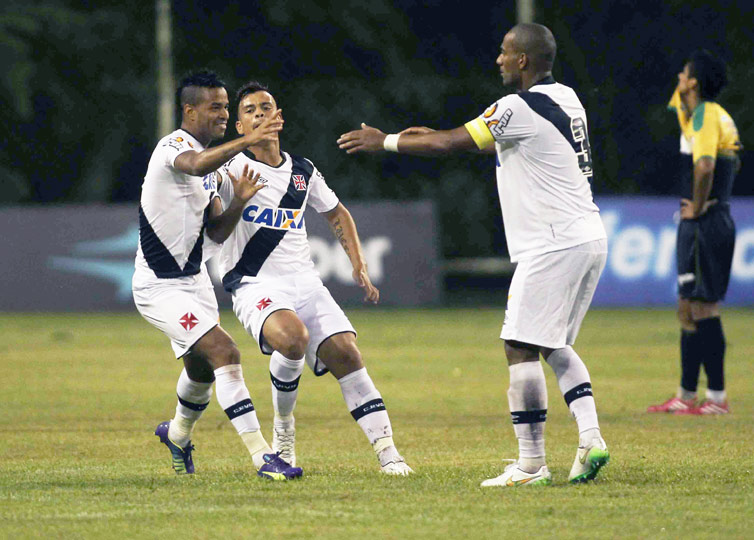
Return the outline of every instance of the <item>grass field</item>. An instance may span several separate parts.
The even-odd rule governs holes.
[[[613,459],[595,484],[571,487],[566,481],[577,443],[576,429],[547,367],[550,404],[546,431],[548,460],[555,484],[550,488],[480,489],[479,482],[503,471],[502,458],[516,458],[517,446],[507,413],[507,376],[498,335],[502,317],[500,310],[423,310],[419,311],[359,310],[350,312],[369,371],[387,403],[399,448],[417,473],[409,478],[381,477],[373,452],[343,404],[338,385],[330,376],[315,378],[308,370],[303,377],[297,411],[299,464],[306,470],[301,481],[280,484],[255,478],[247,452],[214,399],[194,433],[196,476],[178,477],[170,470],[168,452],[151,433],[158,422],[172,417],[179,368],[164,337],[135,314],[0,316],[0,538],[187,538],[468,538],[539,537],[678,538],[682,537],[751,538],[754,521],[754,430],[751,422],[754,411],[754,311],[726,309],[723,318],[728,339],[727,374],[732,413],[724,417],[649,416],[643,412],[648,404],[668,398],[678,383],[678,332],[672,311],[596,311],[589,313],[576,347],[590,368],[603,432]],[[229,312],[222,322],[241,345],[246,379],[268,439],[272,419],[267,362]]]

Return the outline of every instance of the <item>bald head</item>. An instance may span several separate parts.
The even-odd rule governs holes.
[[[554,36],[548,28],[542,25],[531,23],[521,23],[513,27],[508,33],[512,35],[512,40],[516,51],[526,54],[530,61],[534,70],[538,72],[551,72],[556,55],[557,48]]]

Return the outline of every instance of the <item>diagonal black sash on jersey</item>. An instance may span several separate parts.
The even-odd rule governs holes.
[[[524,91],[517,94],[533,111],[543,118],[548,121],[560,132],[573,149],[577,156],[585,156],[586,161],[582,164],[580,160],[580,167],[585,174],[588,167],[588,172],[587,176],[591,178],[592,174],[592,165],[589,150],[589,142],[583,124],[583,120],[579,119],[578,120],[584,128],[583,138],[578,140],[574,132],[573,122],[577,120],[571,118],[553,99],[543,93],[537,92]]]
[[[143,254],[148,266],[158,278],[174,278],[195,275],[200,272],[203,252],[203,246],[204,232],[209,215],[210,205],[205,208],[203,222],[197,239],[187,260],[185,267],[181,269],[178,263],[156,234],[144,212],[140,204],[139,209],[139,222],[140,242]],[[214,194],[209,197],[212,200]]]
[[[244,276],[256,276],[264,263],[280,242],[288,230],[282,230],[260,227],[247,243],[240,258],[233,269],[226,273],[222,280],[225,290],[231,292]],[[311,176],[313,172],[313,165],[303,158],[291,155],[292,165],[292,171],[287,191],[278,204],[278,208],[289,209],[303,209]],[[307,189],[303,190],[297,189],[294,182],[293,175],[300,175],[304,177]]]

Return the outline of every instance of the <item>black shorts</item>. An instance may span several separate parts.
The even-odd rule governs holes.
[[[703,216],[693,220],[682,220],[678,228],[677,247],[678,287],[680,297],[684,299],[717,302],[723,299],[728,287],[734,250],[735,234],[735,226],[726,204],[719,207],[712,206]]]

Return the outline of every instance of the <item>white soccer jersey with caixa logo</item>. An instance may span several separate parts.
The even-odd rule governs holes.
[[[585,111],[574,91],[548,77],[526,91],[505,96],[488,108],[481,116],[465,125],[479,148],[485,148],[494,142],[496,151],[496,174],[508,248],[513,262],[541,254],[563,249],[607,237],[597,207],[594,203],[591,190],[592,166]]]
[[[160,140],[151,157],[142,187],[139,211],[140,235],[136,258],[136,279],[140,282],[153,279],[178,278],[200,274],[210,242],[203,234],[212,198],[216,196],[217,188],[216,175],[212,173],[204,177],[196,177],[181,172],[174,167],[175,160],[182,153],[192,150],[199,152],[205,148],[189,133],[180,128]]]
[[[233,199],[233,186],[227,175],[228,170],[237,178],[241,177],[245,164],[255,173],[261,174],[260,181],[267,186],[258,192],[245,206],[241,219],[231,235],[223,244],[220,259],[220,268],[224,287],[230,291],[241,282],[256,282],[262,279],[303,272],[316,272],[310,253],[304,218],[304,214],[307,204],[319,213],[328,212],[337,206],[339,199],[326,183],[324,178],[309,160],[282,152],[283,162],[275,168],[255,160],[253,154],[246,151],[227,162],[220,171],[223,178],[218,191],[225,209]]]

